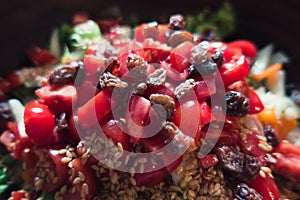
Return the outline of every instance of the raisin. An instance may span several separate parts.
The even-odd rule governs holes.
[[[194,77],[196,77],[201,76],[200,72],[196,69],[194,65],[192,65],[188,68],[189,76]]]
[[[130,75],[135,78],[139,80],[145,79],[147,76],[147,69],[149,65],[141,56],[136,54],[130,53],[127,58],[126,63],[127,63],[127,67],[129,70]]]
[[[211,55],[213,60],[217,65],[218,68],[222,66],[224,62],[224,55],[222,51],[218,49],[216,49],[214,53]]]
[[[106,72],[101,75],[99,80],[99,84],[102,90],[103,89],[112,89],[116,87],[120,88],[124,88],[128,86],[128,84],[120,79],[120,78],[116,76],[111,74],[110,72]]]
[[[254,189],[249,187],[248,185],[244,183],[241,183],[237,185],[237,187],[236,192],[234,200],[261,200],[263,199],[261,195]]]
[[[74,62],[69,65],[66,65],[58,68],[51,73],[49,77],[49,84],[53,87],[60,87],[65,85],[70,84],[75,82],[75,79],[79,70],[83,68],[83,66],[82,62]]]
[[[133,86],[133,92],[131,93],[139,95],[144,95],[145,92],[148,88],[147,84],[143,82],[140,82],[142,83],[138,83],[134,88]]]
[[[229,179],[234,179],[234,181],[244,182],[248,183],[252,181],[256,176],[259,172],[260,168],[260,164],[256,158],[250,155],[247,155],[242,152],[239,151],[235,148],[231,146],[224,146],[220,147],[217,147],[215,150],[217,155],[220,162],[221,168],[223,170],[225,175],[227,175]]]
[[[177,98],[178,99],[179,99],[191,93],[196,85],[196,83],[194,79],[189,79],[187,80],[183,83],[182,83],[175,88],[174,93]]]
[[[276,135],[275,129],[272,126],[268,125],[264,127],[263,131],[269,145],[270,145],[274,148],[275,147],[279,144],[279,140]]]
[[[188,152],[192,151],[196,149],[196,145],[194,140],[193,138],[189,136],[184,134],[173,122],[168,122],[168,121],[163,124],[163,132],[164,143],[169,145],[166,146],[166,147],[168,151],[176,153],[182,153],[186,151],[187,150]]]
[[[230,92],[226,92],[225,100],[226,102],[226,112],[229,116],[238,117],[242,117],[247,115],[249,111],[249,101],[247,97],[243,94],[239,92],[233,91],[228,91]]]
[[[109,72],[114,75],[119,71],[120,63],[117,59],[118,58],[110,57],[109,59],[105,60],[105,71],[103,72]]]
[[[185,29],[186,22],[185,21],[183,16],[179,14],[175,14],[177,15],[172,15],[169,20],[168,28],[172,30],[181,30]]]
[[[156,69],[155,71],[147,76],[147,83],[148,85],[156,87],[163,84],[165,82],[166,78],[166,70],[162,69]]]
[[[209,52],[210,47],[208,42],[204,41],[193,47],[191,56],[192,62],[193,65],[202,76],[206,76],[211,74],[215,72],[217,69],[217,65],[213,60]]]
[[[152,104],[159,104],[163,106],[165,110],[167,115],[167,119],[168,119],[172,118],[174,113],[175,105],[174,99],[167,95],[159,94],[154,94],[150,95],[150,98],[149,98]]]
[[[197,39],[196,42],[209,41],[211,41],[215,39],[215,32],[214,30],[210,28],[205,28],[207,29],[204,29]]]

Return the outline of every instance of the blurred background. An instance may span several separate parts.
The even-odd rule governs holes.
[[[65,22],[71,22],[73,14],[81,10],[87,12],[92,19],[104,19],[110,17],[122,17],[123,22],[132,24],[145,21],[151,21],[155,20],[166,24],[171,14],[180,13],[184,15],[197,15],[205,9],[216,10],[223,4],[224,0],[153,0],[149,1],[135,0],[128,1],[120,0],[112,0],[108,1],[98,0],[62,0],[58,1],[48,0],[29,0],[25,1],[17,0],[1,1],[0,14],[0,42],[1,46],[0,51],[0,76],[4,75],[6,72],[22,65],[26,59],[26,49],[32,44],[47,48],[52,29],[59,26]],[[235,12],[236,16],[236,30],[223,39],[230,40],[240,38],[248,39],[256,43],[260,47],[273,42],[276,48],[284,51],[291,59],[290,63],[285,66],[287,68],[289,79],[300,83],[297,77],[300,66],[300,29],[300,0],[228,0]]]

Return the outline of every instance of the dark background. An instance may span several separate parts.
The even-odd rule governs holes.
[[[21,65],[26,56],[26,50],[30,44],[35,44],[44,47],[47,45],[53,27],[60,25],[71,20],[73,15],[77,11],[87,11],[92,18],[100,18],[107,15],[112,12],[113,8],[118,8],[124,19],[129,16],[137,15],[141,21],[157,20],[162,21],[167,20],[170,14],[178,13],[187,14],[197,13],[208,6],[212,9],[218,8],[223,1],[219,0],[153,0],[149,1],[135,0],[130,1],[120,0],[100,1],[102,0],[58,0],[28,0],[26,1],[18,0],[1,1],[0,12],[0,71],[0,75],[4,75],[9,70]],[[291,63],[286,66],[290,80],[300,82],[297,78],[300,65],[300,0],[229,0],[235,9],[237,14],[238,25],[237,31],[228,39],[243,38],[254,41],[260,47],[272,42],[275,44],[276,48],[283,50],[291,57]]]

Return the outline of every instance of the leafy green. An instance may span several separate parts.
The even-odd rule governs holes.
[[[194,16],[190,16],[192,15],[186,17],[186,29],[194,33],[200,33],[207,29],[211,29],[215,31],[216,35],[216,39],[223,39],[231,34],[235,31],[236,23],[236,15],[233,8],[229,2],[224,2],[220,8],[216,11],[214,12],[207,8],[202,11]]]
[[[73,27],[72,33],[71,34],[69,38],[70,43],[71,47],[77,50],[80,49],[84,49],[90,44],[93,39],[100,38],[101,36],[101,32],[99,27],[97,23],[91,20],[88,20],[87,22],[79,24]]]
[[[5,169],[1,164],[0,167],[0,195],[4,193],[7,190],[9,186],[7,182],[8,178],[8,174],[7,176]]]

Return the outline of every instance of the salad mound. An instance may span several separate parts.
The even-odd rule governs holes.
[[[133,30],[115,21],[110,23],[108,31],[101,31],[98,23],[81,14],[75,17],[74,25],[59,32],[55,30],[51,42],[51,51],[32,46],[29,52],[30,58],[36,67],[21,69],[10,74],[5,81],[15,96],[0,102],[1,126],[3,130],[0,140],[12,157],[22,163],[22,188],[11,193],[11,200],[24,199],[178,199],[299,199],[297,184],[300,180],[300,148],[288,140],[292,131],[297,132],[299,109],[297,105],[282,89],[283,63],[261,62],[266,54],[259,51],[253,43],[247,40],[238,40],[227,42],[216,40],[206,29],[205,34],[191,32],[187,30],[184,16],[177,14],[171,16],[167,24],[152,22],[140,24]],[[59,35],[63,35],[64,51],[60,57]],[[24,95],[21,99],[18,91],[25,90],[35,95]],[[295,186],[289,188],[281,184],[286,180]],[[275,104],[279,97],[282,105]],[[2,93],[10,94],[8,90]]]

